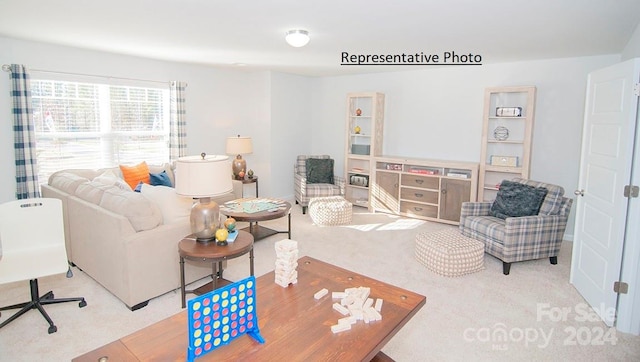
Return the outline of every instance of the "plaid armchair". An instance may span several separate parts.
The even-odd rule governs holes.
[[[334,183],[330,184],[326,183],[308,184],[306,178],[306,158],[313,158],[328,159],[331,157],[327,155],[312,156],[299,155],[294,166],[294,183],[296,204],[300,204],[302,207],[303,214],[305,214],[310,199],[315,197],[338,196],[344,196],[345,190],[345,178],[335,175],[334,176]]]
[[[493,202],[466,202],[462,205],[460,222],[459,227],[463,235],[485,242],[485,252],[503,261],[503,275],[509,275],[511,262],[539,259],[549,257],[551,264],[557,264],[557,258],[573,200],[563,196],[565,190],[559,186],[520,178],[516,178],[512,181],[536,187],[546,187],[548,191],[537,216],[511,217],[504,219],[491,216],[490,211]]]

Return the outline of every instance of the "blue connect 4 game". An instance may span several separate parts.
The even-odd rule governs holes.
[[[236,282],[189,300],[187,305],[189,338],[187,356],[190,361],[226,344],[247,333],[260,343],[265,343],[259,331],[256,310],[255,276],[251,276],[243,280]]]

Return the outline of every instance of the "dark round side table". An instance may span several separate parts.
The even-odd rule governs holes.
[[[226,260],[236,258],[249,253],[250,265],[250,275],[254,276],[254,256],[253,252],[254,238],[250,233],[239,230],[238,235],[234,242],[230,242],[226,245],[222,246],[216,244],[215,240],[208,242],[198,242],[193,234],[182,239],[179,243],[181,291],[182,308],[186,308],[186,293],[202,294],[207,291],[214,290],[218,287],[218,282],[225,283],[230,283],[223,279],[222,262]],[[197,261],[207,261],[212,263],[212,276],[213,280],[210,288],[206,285],[197,289],[191,290],[186,290],[185,286],[184,263],[185,259]]]

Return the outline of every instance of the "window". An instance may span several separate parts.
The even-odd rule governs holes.
[[[38,79],[33,79],[31,83],[33,113],[35,128],[39,183],[45,184],[52,173],[61,169],[76,168],[97,168],[112,167],[122,164],[132,164],[144,161],[150,164],[161,164],[169,161],[169,86],[162,88],[152,88]]]

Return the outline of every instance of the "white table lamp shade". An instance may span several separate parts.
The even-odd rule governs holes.
[[[228,137],[226,143],[226,154],[231,155],[251,154],[253,152],[252,141],[251,137],[242,137],[239,136],[235,137]]]
[[[176,194],[200,199],[192,207],[190,215],[190,224],[192,233],[196,236],[196,241],[207,242],[215,239],[215,235],[220,223],[219,205],[210,198],[232,191],[232,182],[229,173],[229,167],[228,156],[206,156],[203,152],[202,156],[190,156],[179,158],[176,165]]]
[[[201,156],[189,156],[178,159],[176,166],[176,191],[178,194],[195,198],[213,197],[232,191],[232,181],[229,172],[229,167],[228,156],[214,155],[203,157]]]
[[[228,137],[226,144],[226,153],[230,155],[236,155],[236,158],[232,160],[232,172],[235,179],[244,179],[244,174],[248,171],[246,161],[242,158],[241,154],[249,154],[253,152],[252,141],[251,137],[242,137],[239,135],[236,137]]]

